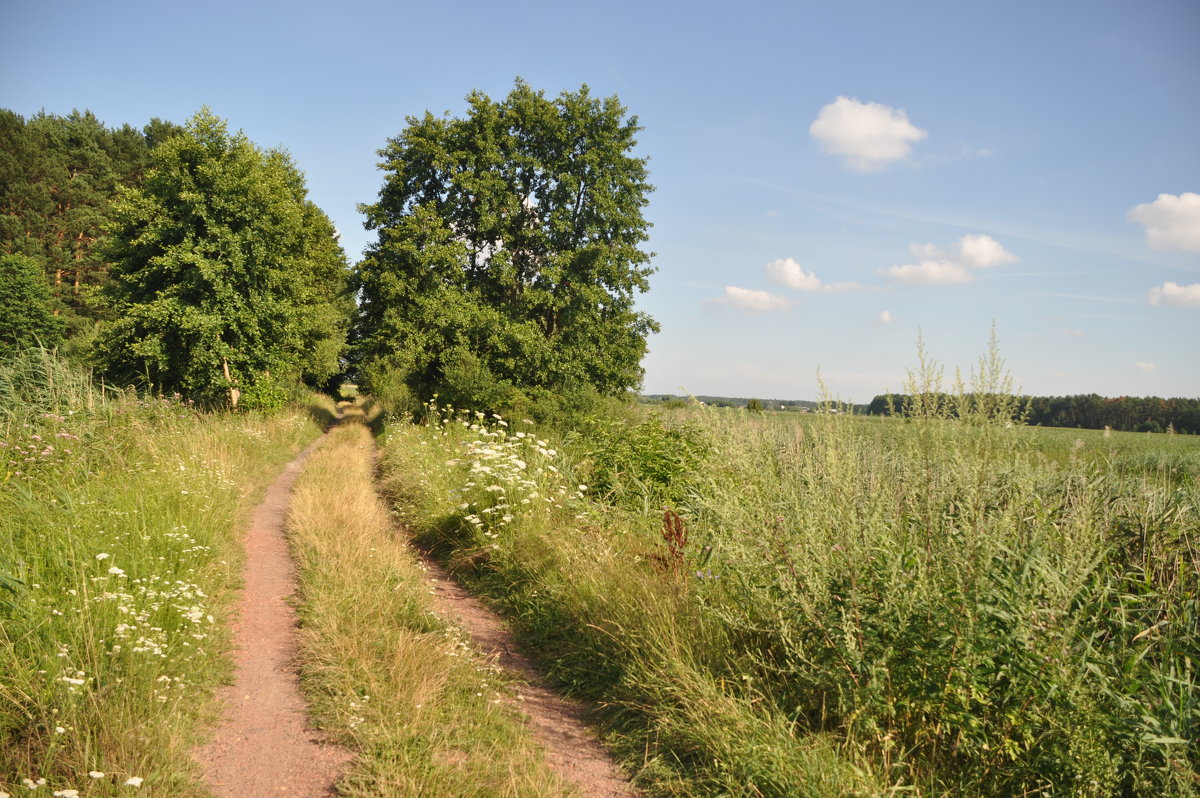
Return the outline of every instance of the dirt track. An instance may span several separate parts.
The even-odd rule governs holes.
[[[324,440],[323,436],[296,457],[267,491],[263,502],[253,513],[245,541],[244,591],[233,627],[236,671],[233,685],[218,691],[224,712],[211,740],[196,753],[206,784],[216,795],[230,798],[261,795],[333,796],[333,783],[354,754],[345,749],[322,742],[319,733],[309,727],[295,663],[297,617],[288,601],[296,587],[284,529],[290,491],[308,455]]]

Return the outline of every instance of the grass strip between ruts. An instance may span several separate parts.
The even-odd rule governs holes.
[[[472,652],[462,633],[432,612],[425,570],[397,532],[373,485],[374,443],[358,407],[346,407],[347,420],[309,460],[292,496],[287,530],[299,577],[300,653],[302,684],[320,725],[356,752],[357,758],[337,786],[343,795],[556,796],[570,792],[548,767],[519,714],[504,699],[507,688],[504,678]]]

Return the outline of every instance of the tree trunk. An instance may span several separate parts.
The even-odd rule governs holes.
[[[233,385],[227,359],[223,357],[223,370],[225,379],[229,383],[230,401],[231,409],[236,410],[241,391]]]

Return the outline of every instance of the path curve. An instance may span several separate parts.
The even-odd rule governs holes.
[[[297,588],[284,530],[290,491],[309,454],[325,440],[324,435],[299,454],[268,489],[262,503],[254,510],[245,539],[244,587],[237,617],[233,624],[236,670],[233,684],[217,691],[223,712],[212,739],[195,753],[207,788],[223,798],[276,795],[305,796],[333,796],[333,784],[354,754],[343,748],[323,743],[320,734],[308,726],[295,663],[297,617],[288,600]]]
[[[564,697],[551,689],[545,678],[529,658],[515,650],[512,631],[500,616],[464,588],[425,552],[420,552],[428,573],[435,610],[459,624],[484,655],[525,682],[517,691],[519,698],[513,702],[527,717],[534,735],[544,747],[548,763],[583,795],[589,798],[626,798],[639,795],[584,720],[585,704]]]

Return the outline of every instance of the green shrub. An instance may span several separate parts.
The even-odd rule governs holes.
[[[271,413],[281,411],[293,398],[294,389],[298,387],[298,383],[284,381],[268,372],[264,372],[256,376],[254,380],[242,387],[239,403],[239,407],[246,410],[259,411]]]

